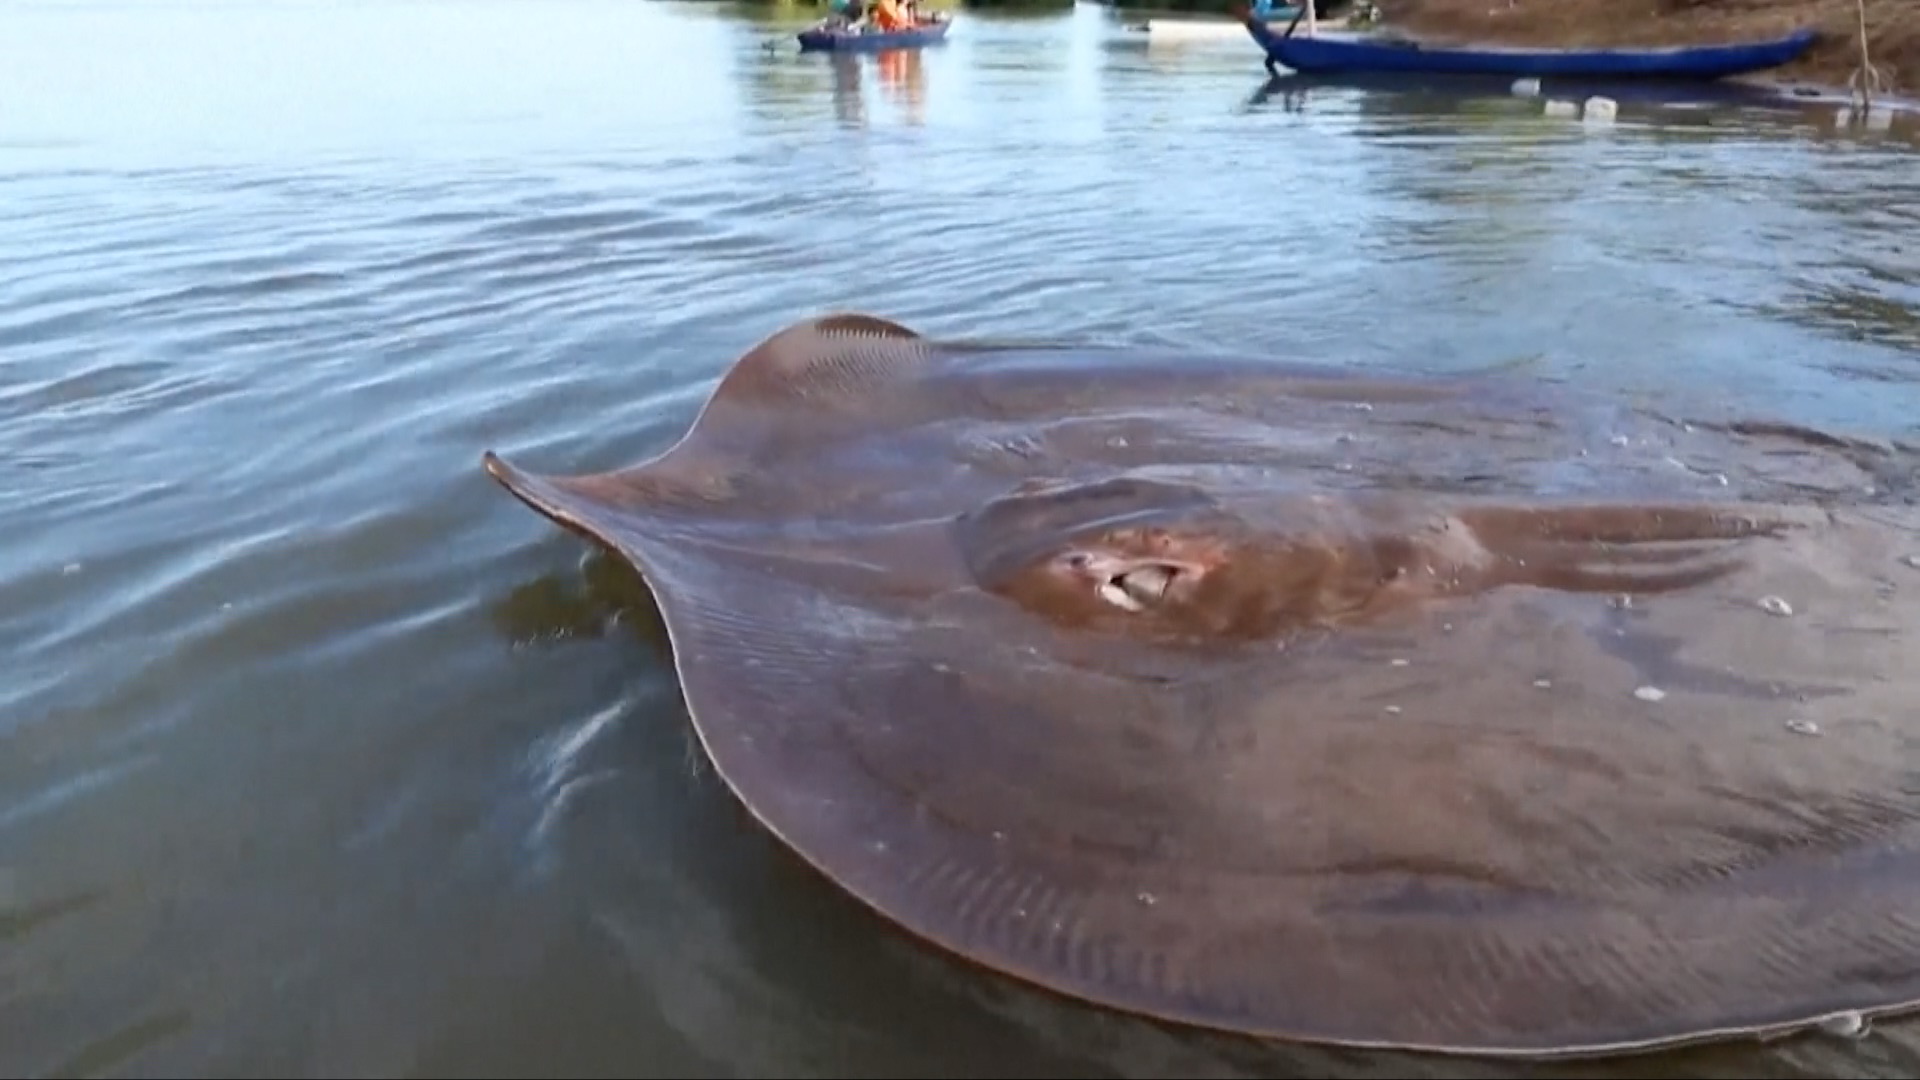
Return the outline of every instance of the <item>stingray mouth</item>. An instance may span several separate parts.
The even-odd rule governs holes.
[[[1187,572],[1186,568],[1167,561],[1117,558],[1078,550],[1063,556],[1065,564],[1071,571],[1093,580],[1096,595],[1105,602],[1122,610],[1135,613],[1142,612],[1166,599],[1178,580]]]

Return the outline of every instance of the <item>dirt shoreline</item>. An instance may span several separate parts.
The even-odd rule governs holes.
[[[1857,0],[1377,0],[1383,24],[1429,40],[1560,47],[1600,46],[1664,46],[1762,39],[1810,25],[1821,32],[1821,40],[1799,61],[1761,76],[1767,82],[1823,86],[1843,92],[1859,61]],[[1869,52],[1887,95],[1910,99],[1920,93],[1920,0],[1866,0]]]

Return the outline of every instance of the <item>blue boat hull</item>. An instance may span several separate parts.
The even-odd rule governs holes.
[[[938,22],[917,27],[911,30],[891,32],[851,32],[814,27],[798,34],[801,51],[867,51],[903,48],[915,48],[938,43],[944,40],[951,25],[951,19],[943,19]]]
[[[1400,41],[1369,41],[1322,37],[1286,36],[1251,16],[1245,20],[1253,38],[1267,54],[1269,65],[1278,64],[1305,74],[1392,74],[1467,75],[1605,80],[1634,79],[1715,80],[1778,67],[1799,57],[1816,41],[1817,34],[1807,28],[1775,40],[1743,44],[1655,49],[1556,50],[1552,49],[1435,47]]]

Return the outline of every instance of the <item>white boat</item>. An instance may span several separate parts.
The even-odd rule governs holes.
[[[1150,40],[1181,41],[1197,41],[1249,39],[1249,32],[1245,25],[1235,20],[1204,18],[1151,18],[1140,24],[1133,24],[1126,27],[1131,31],[1146,34]],[[1276,8],[1271,18],[1280,19],[1291,19],[1294,13],[1293,8]]]
[[[1223,19],[1206,15],[1179,15],[1160,19],[1147,19],[1142,23],[1128,23],[1129,31],[1157,40],[1229,40],[1247,37],[1246,24],[1238,19]],[[1299,13],[1301,9],[1291,4],[1281,4],[1259,16],[1266,21],[1287,21]]]

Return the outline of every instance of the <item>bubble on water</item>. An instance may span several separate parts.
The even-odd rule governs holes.
[[[1651,702],[1657,702],[1662,700],[1667,696],[1665,691],[1659,688],[1651,686],[1641,686],[1634,691],[1634,696],[1642,701]]]
[[[1814,736],[1820,734],[1820,729],[1816,723],[1805,719],[1795,718],[1787,721],[1785,727],[1791,732],[1806,736]]]
[[[1761,598],[1758,602],[1760,608],[1770,614],[1778,616],[1789,616],[1793,614],[1793,610],[1790,604],[1783,598],[1776,595],[1769,595]]]

